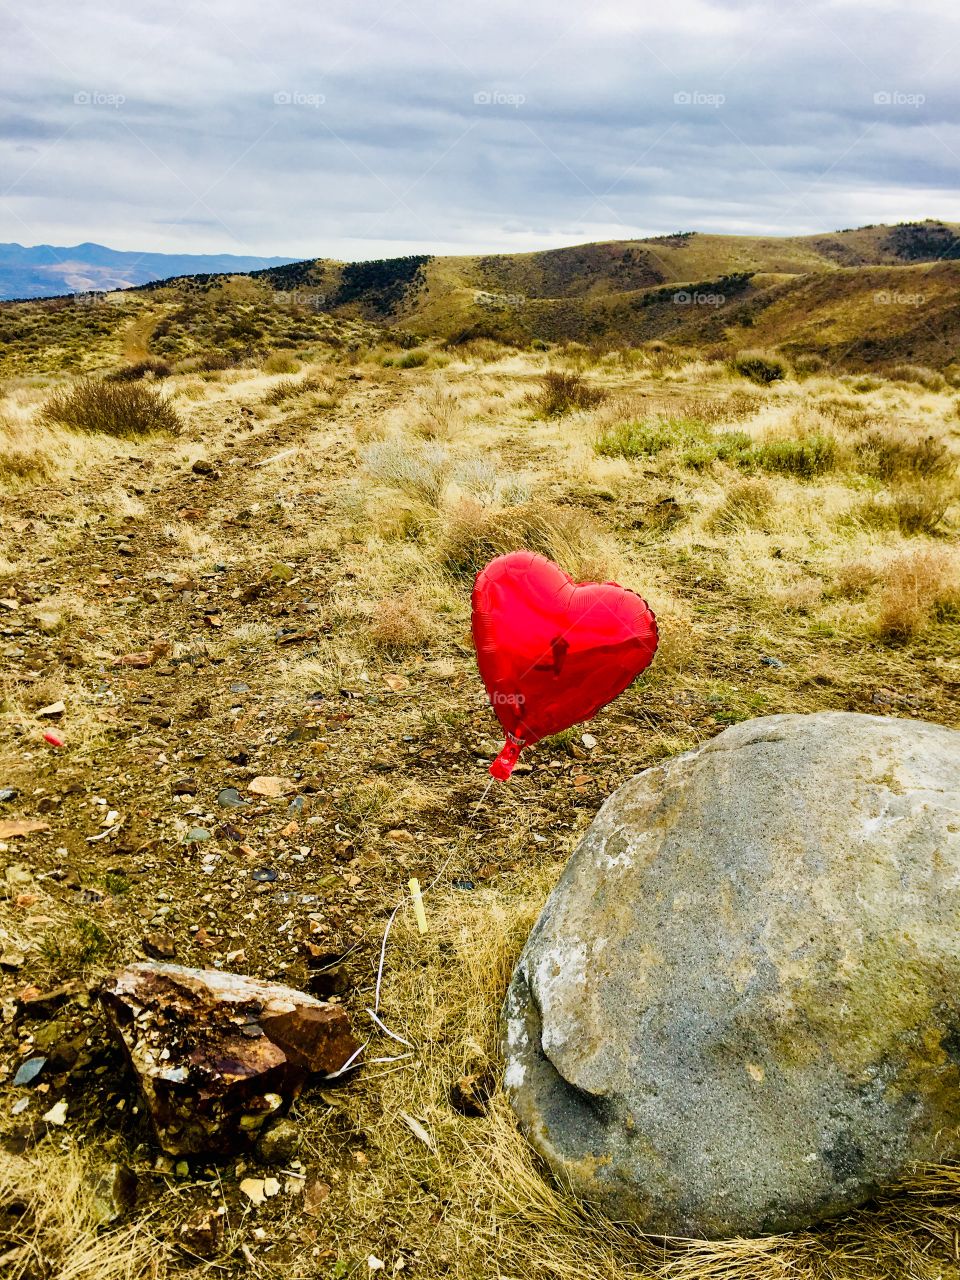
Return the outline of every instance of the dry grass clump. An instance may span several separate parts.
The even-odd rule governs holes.
[[[885,374],[891,381],[902,382],[919,386],[927,390],[935,392],[944,390],[947,384],[942,374],[935,370],[924,366],[908,364],[898,364],[888,369]]]
[[[733,372],[742,376],[759,385],[768,385],[786,378],[788,371],[786,363],[782,358],[772,353],[755,350],[746,350],[736,354],[730,362],[730,367]]]
[[[729,488],[721,504],[712,514],[707,522],[707,527],[711,532],[726,533],[762,526],[772,511],[774,503],[774,494],[769,484],[761,478],[749,477],[735,481]]]
[[[64,1150],[44,1144],[27,1158],[0,1152],[0,1257],[7,1280],[161,1280],[167,1273],[166,1251],[141,1222],[110,1227],[103,1191],[98,1188],[96,1171],[74,1146]]]
[[[957,616],[960,606],[960,559],[956,551],[937,547],[921,547],[907,549],[890,559],[882,570],[883,587],[875,622],[876,632],[882,639],[900,641],[909,639],[923,631],[933,621]]]
[[[149,378],[155,380],[161,380],[172,375],[173,369],[167,360],[151,357],[122,367],[106,375],[106,380],[114,382],[134,382]]]
[[[300,361],[289,351],[274,351],[265,357],[262,364],[263,371],[268,374],[289,374],[296,373],[300,367]]]
[[[542,377],[540,390],[531,394],[530,402],[538,416],[546,418],[560,417],[577,410],[588,410],[594,408],[604,399],[605,393],[603,389],[589,384],[581,373],[558,370],[549,370]]]
[[[904,483],[872,496],[859,507],[856,513],[861,522],[868,527],[895,530],[909,536],[935,533],[942,524],[957,495],[956,483],[951,479],[933,477],[922,483]]]
[[[534,501],[503,509],[486,506],[472,497],[466,497],[449,510],[439,545],[439,559],[444,568],[464,579],[470,579],[487,563],[497,556],[524,549],[539,553],[554,561],[577,581],[603,581],[616,571],[619,559],[615,548],[586,513],[573,509],[556,509],[545,503]]]
[[[59,424],[77,432],[106,435],[118,438],[138,438],[157,433],[177,433],[183,424],[172,404],[151,387],[140,383],[112,383],[96,378],[83,378],[70,387],[56,390],[41,409],[42,421]]]
[[[29,430],[25,423],[0,416],[0,483],[40,483],[52,477],[56,470],[53,459],[49,451],[43,448],[37,432]]]
[[[450,457],[442,447],[431,443],[413,445],[397,436],[372,443],[363,451],[364,467],[369,475],[376,480],[399,489],[407,495],[437,507],[450,480],[452,465]]]
[[[453,437],[462,418],[461,404],[458,397],[447,392],[438,386],[421,393],[413,408],[412,429],[416,435],[426,440],[447,441]]]
[[[422,648],[433,632],[432,620],[413,591],[407,591],[401,595],[380,601],[376,608],[370,627],[370,638],[376,648],[386,654],[393,656]]]

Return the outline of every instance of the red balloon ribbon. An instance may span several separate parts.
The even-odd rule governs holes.
[[[620,694],[653,660],[658,637],[655,615],[640,596],[614,583],[576,583],[554,563],[532,552],[520,551],[496,558],[477,575],[472,595],[472,629],[479,669],[491,703],[506,736],[505,745],[489,769],[494,778],[508,779],[523,747],[589,718]]]

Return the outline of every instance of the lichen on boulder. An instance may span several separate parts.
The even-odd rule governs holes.
[[[924,722],[832,712],[768,717],[734,726],[700,748],[634,776],[607,800],[567,867],[532,932],[516,969],[505,1006],[505,1085],[525,1133],[564,1184],[613,1215],[657,1235],[752,1236],[804,1227],[863,1202],[916,1163],[960,1157],[960,732]]]

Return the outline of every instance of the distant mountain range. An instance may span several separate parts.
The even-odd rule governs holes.
[[[0,243],[0,300],[37,298],[91,291],[122,289],[174,276],[214,273],[241,273],[284,265],[293,259],[281,257],[264,258],[223,254],[201,255],[125,252],[89,242],[73,246],[25,246],[15,243]]]

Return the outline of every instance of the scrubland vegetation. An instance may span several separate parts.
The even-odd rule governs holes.
[[[23,959],[3,978],[6,999],[26,984],[90,978],[137,953],[161,903],[182,964],[219,964],[305,986],[333,966],[347,978],[340,992],[364,1037],[384,924],[411,874],[430,887],[426,936],[401,911],[386,956],[382,1018],[414,1045],[411,1057],[374,1066],[297,1104],[302,1141],[278,1195],[256,1210],[236,1188],[257,1161],[158,1163],[109,1052],[54,1087],[71,1103],[67,1127],[43,1126],[47,1100],[14,1121],[4,1105],[2,1250],[13,1277],[131,1277],[182,1274],[343,1277],[385,1272],[436,1277],[872,1280],[953,1275],[960,1206],[957,1171],[941,1167],[823,1231],[756,1242],[650,1242],[604,1220],[544,1180],[498,1092],[498,1005],[524,936],[567,857],[606,795],[633,773],[752,715],[833,708],[914,716],[960,727],[959,392],[934,370],[851,373],[801,367],[769,351],[730,359],[664,345],[596,351],[574,345],[518,349],[486,340],[405,348],[360,326],[219,363],[173,326],[146,350],[123,352],[124,335],[111,326],[76,378],[50,367],[8,371],[0,392],[4,676],[0,712],[0,783],[17,788],[16,813],[50,827],[6,843],[6,862],[29,863],[32,887],[0,904],[0,942]],[[546,554],[579,579],[614,579],[642,593],[657,611],[663,643],[650,671],[590,726],[594,748],[575,730],[532,750],[510,785],[497,786],[476,813],[498,734],[475,671],[468,633],[472,575],[492,556],[523,546]],[[256,773],[294,776],[306,803],[297,813],[273,802],[223,816],[212,797]],[[130,1166],[140,1179],[137,1209],[111,1222],[91,1188],[110,1161]],[[223,1231],[212,1259],[190,1253],[182,1229],[198,1212],[224,1205]],[[44,709],[62,699],[60,753],[43,743]],[[273,892],[251,888],[249,867],[262,863],[281,869]],[[21,1022],[3,1032],[15,1057],[36,1029]],[[99,842],[104,805],[120,812],[118,833]],[[482,1102],[465,1108],[455,1086],[470,1076]],[[370,1056],[392,1058],[403,1048],[378,1035]]]

